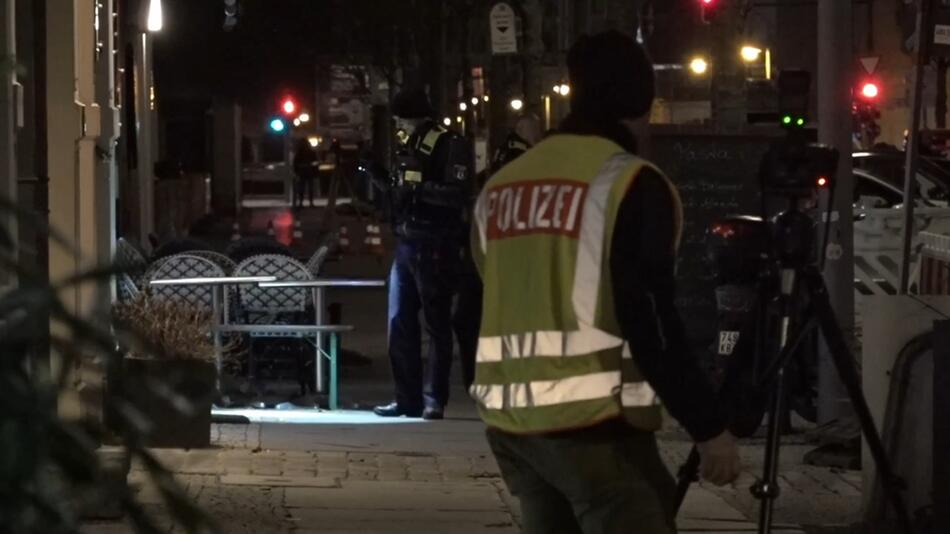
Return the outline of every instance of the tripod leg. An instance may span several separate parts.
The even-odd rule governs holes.
[[[675,513],[678,514],[687,493],[690,485],[699,480],[699,476],[700,456],[696,447],[693,446],[688,456],[686,461],[680,468],[678,472],[678,480],[675,499],[674,508]]]
[[[847,391],[881,479],[884,490],[893,507],[903,531],[908,534],[915,532],[901,492],[905,484],[894,473],[861,388],[860,378],[855,368],[853,358],[830,302],[823,278],[817,270],[811,269],[803,274],[811,297],[813,306],[838,374]]]
[[[779,495],[779,488],[777,480],[781,434],[782,413],[785,395],[785,371],[784,366],[778,369],[774,384],[773,398],[769,410],[769,422],[762,478],[750,489],[752,493],[760,502],[760,512],[758,530],[759,534],[768,534],[771,529],[775,501]]]

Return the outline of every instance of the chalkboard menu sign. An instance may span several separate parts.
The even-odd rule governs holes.
[[[677,268],[677,305],[686,325],[691,344],[695,347],[706,348],[716,337],[716,307],[714,287],[704,263],[705,233],[711,222],[724,216],[735,214],[760,214],[760,196],[757,177],[760,161],[772,142],[781,138],[783,132],[770,129],[764,129],[739,133],[717,133],[700,130],[687,130],[671,127],[653,127],[644,148],[644,155],[664,172],[678,188],[684,205],[685,223]]]

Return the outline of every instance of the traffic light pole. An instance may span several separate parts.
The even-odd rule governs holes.
[[[852,4],[838,0],[818,0],[818,142],[837,148],[840,154],[836,178],[837,184],[834,189],[838,192],[832,206],[828,249],[819,252],[826,255],[824,275],[833,309],[839,323],[846,335],[854,331],[854,281],[852,196],[853,184],[851,159],[852,145],[851,90],[853,86],[852,27]],[[850,403],[837,375],[828,347],[822,342],[819,355],[818,423],[823,424],[836,420],[850,413]]]
[[[913,196],[916,180],[920,135],[920,117],[921,113],[924,70],[928,63],[929,31],[933,2],[929,0],[923,0],[918,11],[916,45],[917,58],[914,73],[914,85],[911,97],[911,117],[906,146],[905,180],[903,196],[904,224],[900,278],[900,294],[904,295],[908,294],[911,265],[911,248],[914,232],[914,222],[913,215],[914,207]]]

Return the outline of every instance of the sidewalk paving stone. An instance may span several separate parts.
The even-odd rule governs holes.
[[[497,511],[502,507],[502,503],[495,488],[490,484],[477,482],[461,483],[439,483],[414,482],[350,481],[343,481],[340,489],[298,488],[286,488],[284,504],[289,508],[324,508],[333,509],[447,511]]]
[[[270,476],[244,475],[224,475],[219,477],[219,482],[224,485],[250,486],[267,487],[273,488],[282,487],[323,488],[340,488],[340,480],[336,478]]]

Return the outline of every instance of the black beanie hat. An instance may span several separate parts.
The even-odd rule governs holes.
[[[399,91],[394,98],[392,109],[393,115],[400,118],[407,119],[418,119],[431,117],[433,113],[432,107],[428,97],[424,90],[420,88],[410,88]]]
[[[631,37],[617,31],[609,31],[591,36],[582,36],[569,51],[567,60],[571,90],[572,112],[591,115],[600,118],[633,119],[641,117],[649,112],[654,96],[654,73],[652,63],[642,46]]]

